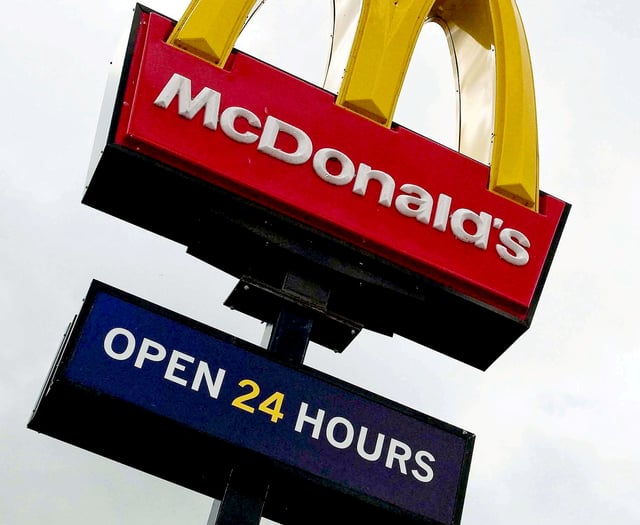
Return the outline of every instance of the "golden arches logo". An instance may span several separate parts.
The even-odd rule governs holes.
[[[425,22],[436,22],[443,28],[448,39],[458,93],[459,152],[491,165],[489,189],[536,211],[539,197],[537,121],[533,77],[528,45],[522,21],[514,0],[362,0],[359,21],[345,72],[336,100],[337,104],[390,128],[405,75],[418,37]],[[169,37],[169,43],[196,55],[216,65],[223,66],[232,50],[245,22],[256,5],[256,0],[193,0]]]

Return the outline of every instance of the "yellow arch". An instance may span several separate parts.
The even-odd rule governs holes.
[[[491,165],[489,189],[533,209],[538,210],[538,151],[537,122],[532,69],[524,27],[514,0],[362,0],[362,8],[354,41],[337,99],[338,104],[385,126],[391,126],[396,105],[416,41],[425,21],[439,22],[447,34],[459,92],[459,152]],[[170,36],[169,42],[219,66],[224,65],[256,0],[193,0]]]
[[[337,103],[388,127],[391,123],[409,61],[419,34],[425,20],[440,23],[448,37],[459,96],[459,142],[461,153],[491,164],[489,188],[532,209],[538,209],[538,154],[537,121],[532,70],[526,37],[519,13],[513,0],[480,0],[463,2],[459,0],[363,0],[362,10],[352,49],[338,96]]]
[[[177,23],[167,42],[214,64],[222,67],[225,63],[234,46],[247,19],[256,3],[256,0],[192,0],[181,18]]]

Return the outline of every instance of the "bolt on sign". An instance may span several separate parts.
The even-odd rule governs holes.
[[[484,371],[529,328],[571,205],[539,190],[536,112],[531,64],[522,22],[514,0],[459,1],[455,0],[363,1],[354,41],[340,89],[336,95],[232,48],[256,1],[195,0],[178,23],[138,4],[118,83],[105,105],[110,122],[97,142],[99,152],[82,202],[185,245],[191,254],[239,278],[245,285],[226,304],[266,320],[258,307],[264,291],[246,284],[254,281],[277,290],[288,271],[311,276],[331,292],[322,313],[349,326],[351,335],[364,328],[388,335],[398,334]],[[425,21],[441,24],[449,39],[459,95],[459,151],[454,151],[393,122],[393,114],[414,45]],[[351,340],[319,329],[311,337],[335,351],[342,351]]]
[[[301,365],[273,360],[260,348],[94,280],[78,316],[64,340],[28,426],[35,430],[221,500],[231,470],[239,465],[269,478],[269,494],[263,515],[280,523],[351,523],[355,514],[359,519],[407,525],[451,525],[460,523],[475,435]]]

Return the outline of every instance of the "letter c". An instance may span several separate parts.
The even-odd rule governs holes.
[[[235,121],[240,117],[246,119],[249,125],[260,130],[261,123],[258,117],[252,112],[244,108],[232,106],[225,109],[222,114],[220,120],[220,125],[222,130],[226,136],[240,143],[249,144],[253,143],[258,139],[258,135],[249,131],[242,133],[237,131],[235,127]]]

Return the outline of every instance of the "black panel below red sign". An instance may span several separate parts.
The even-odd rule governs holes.
[[[454,292],[369,253],[328,236],[249,201],[117,145],[106,145],[106,147],[82,202],[187,246],[188,253],[238,278],[249,276],[276,289],[281,289],[288,271],[311,276],[331,290],[326,310],[333,316],[349,320],[355,329],[361,327],[387,335],[398,334],[484,371],[529,327],[529,322],[514,318]],[[237,309],[269,321],[282,303],[278,300],[259,303],[246,302],[233,296],[230,303]],[[350,339],[328,322],[326,330],[313,332],[312,341],[342,352]]]

